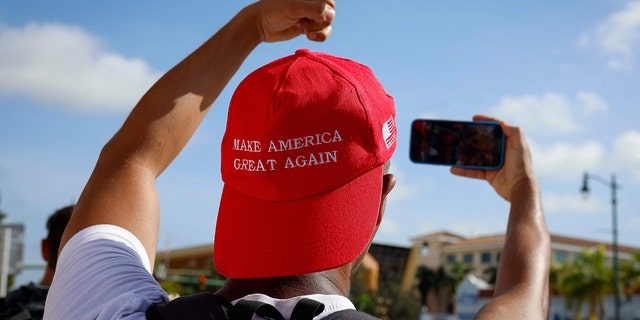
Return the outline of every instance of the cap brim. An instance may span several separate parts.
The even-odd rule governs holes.
[[[379,213],[382,188],[383,167],[376,167],[334,190],[309,198],[293,201],[269,201],[255,198],[242,193],[227,185],[224,186],[218,214],[214,246],[214,259],[218,273],[233,278],[258,278],[287,276],[311,273],[335,268],[346,264],[356,259],[367,247],[373,235]]]

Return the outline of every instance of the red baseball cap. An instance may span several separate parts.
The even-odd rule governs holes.
[[[393,98],[387,94],[370,69],[354,61],[301,48],[295,54],[274,61],[252,72],[239,85],[230,102],[226,131],[222,141],[221,171],[224,184],[218,215],[214,246],[214,259],[218,272],[230,278],[259,278],[298,275],[336,268],[356,259],[365,250],[373,235],[379,213],[382,188],[383,164],[391,158],[396,146],[395,112]]]

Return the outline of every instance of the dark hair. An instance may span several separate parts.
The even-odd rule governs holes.
[[[57,210],[48,218],[46,225],[48,231],[47,240],[49,247],[49,258],[47,264],[48,268],[55,270],[56,265],[57,263],[58,253],[62,236],[72,214],[75,205],[71,205]]]

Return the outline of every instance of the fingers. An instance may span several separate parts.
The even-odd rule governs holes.
[[[504,133],[508,137],[512,136],[514,133],[518,128],[510,125],[504,120],[491,116],[487,115],[479,114],[473,116],[473,120],[476,121],[487,121],[496,122],[500,123]]]
[[[335,16],[335,2],[331,0],[262,0],[250,6],[257,22],[257,30],[262,41],[267,42],[285,41],[296,37],[304,33],[308,39],[314,41],[323,41],[327,39],[332,31],[331,24]]]
[[[293,14],[296,14],[298,19],[305,18],[312,21],[319,21],[317,22],[328,21],[329,24],[335,17],[335,2],[332,0],[299,0],[297,6],[293,9],[297,11]]]
[[[492,116],[480,114],[477,114],[473,116],[473,120],[476,121],[489,121],[498,122],[504,125],[507,125],[506,121],[503,120]]]
[[[300,19],[298,24],[301,29],[302,33],[306,34],[308,39],[314,41],[325,41],[330,35],[332,30],[331,25],[332,22],[335,17],[335,2],[332,0],[325,0],[321,1],[303,1],[303,5],[299,7],[298,17]]]
[[[320,42],[325,41],[330,35],[332,30],[331,26],[327,26],[319,31],[309,32],[306,33],[307,39]]]

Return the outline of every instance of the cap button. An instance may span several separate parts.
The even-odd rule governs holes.
[[[303,49],[299,49],[295,51],[295,55],[298,56],[310,56],[312,54],[311,50],[304,48]]]

